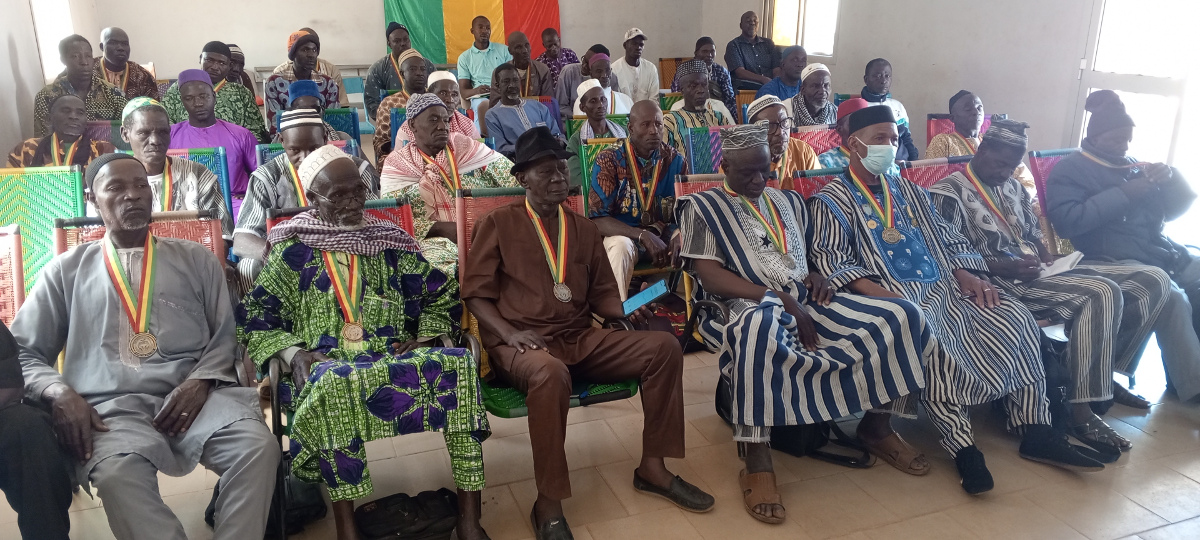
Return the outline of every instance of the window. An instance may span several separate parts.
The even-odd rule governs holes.
[[[779,46],[802,45],[809,55],[832,56],[834,48],[839,4],[839,0],[768,0],[768,11],[771,15],[770,24],[772,40]]]
[[[64,38],[74,33],[71,14],[68,0],[32,0],[30,4],[33,15],[35,30],[43,68],[43,72],[48,83],[64,71],[65,67],[60,60],[58,49],[59,42]]]
[[[1200,13],[1193,5],[1194,0],[1106,0],[1104,4],[1094,70],[1102,72],[1175,78],[1185,77],[1189,62],[1182,56],[1171,54],[1158,54],[1159,51],[1185,51],[1191,49],[1192,33],[1187,30],[1195,19],[1191,18]]]

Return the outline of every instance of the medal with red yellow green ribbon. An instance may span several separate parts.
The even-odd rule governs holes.
[[[309,205],[304,189],[295,168],[290,159],[284,157],[288,167],[293,186],[295,190],[297,202],[300,207],[304,207]]]
[[[778,208],[773,200],[764,192],[762,196],[765,213],[761,211],[747,198],[733,191],[726,182],[723,187],[726,194],[739,200],[749,213],[762,225],[774,247],[781,253],[784,262],[788,269],[795,269],[797,265],[795,258],[790,252],[785,229]]]
[[[964,171],[965,175],[979,194],[988,208],[998,221],[1006,227],[1012,237],[1012,241],[1020,245],[1023,252],[1027,254],[1032,254],[1030,248],[1026,246],[1019,233],[1005,217],[992,196],[990,191],[978,178],[970,164],[968,163]]]
[[[129,352],[140,358],[147,358],[154,354],[157,349],[156,337],[148,331],[153,303],[152,296],[156,274],[156,249],[153,236],[147,233],[145,244],[140,289],[135,293],[122,266],[115,246],[107,236],[103,239],[105,265],[134,333],[128,345]]]
[[[876,199],[867,186],[858,176],[853,169],[848,167],[847,169],[853,183],[858,190],[870,204],[875,213],[883,223],[881,237],[887,244],[896,244],[902,240],[903,236],[895,226],[894,204],[886,176],[882,174],[878,176],[882,189],[883,205]],[[874,220],[868,220],[867,226],[873,230],[877,225]]]
[[[364,336],[364,331],[361,321],[361,309],[362,289],[359,271],[359,256],[351,253],[345,253],[349,259],[348,268],[345,277],[338,270],[337,264],[332,253],[324,250],[322,256],[333,287],[336,299],[343,315],[344,323],[340,336],[351,344],[361,344]]]
[[[963,144],[967,146],[971,154],[975,154],[977,151],[977,146],[974,142],[972,138],[968,138],[963,136],[956,131],[952,134],[959,139]]]
[[[418,148],[418,151],[425,162],[436,167],[444,182],[451,197],[454,197],[457,191],[461,189],[461,180],[458,171],[457,161],[451,148],[448,145],[445,150],[450,170],[448,171],[442,167],[435,159],[426,154]]]
[[[625,138],[624,147],[627,156],[628,168],[633,181],[631,187],[636,192],[641,212],[641,222],[644,227],[651,224],[653,219],[652,212],[652,207],[659,183],[664,171],[662,165],[664,160],[660,158],[655,165],[651,172],[651,183],[648,187],[644,184],[636,153],[629,138]]]
[[[400,82],[400,88],[398,93],[402,94],[406,100],[410,97],[408,93],[404,90],[405,82],[399,65],[396,60],[390,53],[388,57],[392,64],[394,68],[398,78]]]
[[[72,164],[79,146],[79,139],[66,150],[65,160],[59,161],[59,155],[64,152],[56,134],[52,134],[51,140],[52,144],[53,164],[56,166],[68,166]]]
[[[565,220],[565,214],[560,204],[557,209],[558,227],[558,233],[557,250],[551,242],[546,229],[540,217],[536,214],[526,199],[525,205],[529,216],[534,225],[554,282],[553,293],[556,299],[564,303],[570,302],[572,298],[572,290],[565,284],[566,264],[568,253],[568,235]]]

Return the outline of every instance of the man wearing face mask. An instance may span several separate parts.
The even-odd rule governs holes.
[[[1016,300],[1000,290],[984,277],[990,268],[962,234],[934,212],[927,192],[887,171],[893,162],[899,137],[890,107],[868,106],[848,116],[850,166],[845,174],[825,186],[810,201],[813,223],[811,261],[835,288],[867,296],[904,298],[920,307],[939,344],[926,365],[927,386],[921,397],[930,418],[942,436],[941,445],[953,456],[965,491],[973,495],[992,489],[993,479],[973,439],[968,407],[1003,399],[1010,431],[1023,434],[1021,457],[1078,471],[1102,471],[1103,463],[1080,453],[1093,451],[1072,446],[1052,429],[1039,346],[1040,333],[1034,316]],[[915,451],[897,438],[863,441],[874,454],[909,474],[923,474]],[[896,405],[899,414],[916,414],[915,401]]]

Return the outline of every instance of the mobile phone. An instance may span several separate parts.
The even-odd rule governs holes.
[[[666,295],[669,291],[665,280],[661,280],[643,290],[637,294],[627,299],[623,304],[624,315],[627,317],[640,308]]]

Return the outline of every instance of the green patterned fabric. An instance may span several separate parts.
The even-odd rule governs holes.
[[[393,344],[457,333],[462,314],[457,281],[428,264],[419,253],[388,249],[375,256],[360,256],[359,269],[364,289],[361,312],[365,338],[360,351],[340,338],[343,320],[322,254],[293,238],[275,244],[253,290],[244,299],[236,311],[239,341],[245,344],[253,361],[264,371],[270,358],[294,346],[324,354],[334,361],[314,364],[309,379],[298,395],[288,379],[277,383],[281,406],[294,413],[290,435],[293,472],[304,481],[327,483],[332,500],[349,500],[367,496],[374,490],[366,463],[365,442],[422,431],[443,431],[457,487],[470,491],[483,489],[484,481],[481,443],[490,433],[479,388],[476,362],[464,348],[423,348],[400,356],[388,352]],[[340,271],[346,272],[344,254],[338,254]]]
[[[78,167],[61,166],[17,169],[7,168],[0,170],[0,224],[20,224],[24,266],[25,288],[26,292],[31,290],[42,268],[55,256],[52,245],[54,218],[70,218],[83,216],[85,210],[81,172]]]
[[[264,119],[257,105],[252,91],[239,83],[226,83],[216,95],[215,113],[218,119],[239,125],[250,131],[261,144],[269,141]],[[178,83],[173,83],[163,96],[163,106],[167,110],[171,123],[177,123],[188,120],[188,114],[182,103]]]

